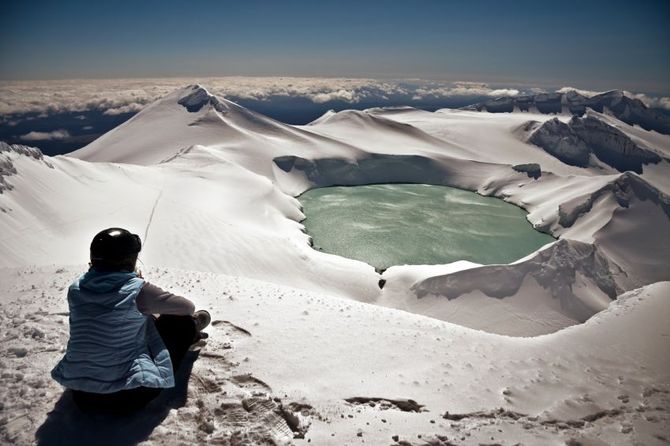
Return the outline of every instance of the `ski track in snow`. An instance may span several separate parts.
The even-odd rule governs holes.
[[[162,196],[163,192],[162,188],[159,192],[153,205],[145,228],[143,240],[143,244],[146,244],[148,239],[149,230],[151,223],[152,223],[155,211]]]

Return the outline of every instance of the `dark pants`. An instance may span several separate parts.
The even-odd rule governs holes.
[[[161,390],[156,388],[141,387],[107,394],[92,393],[74,390],[72,392],[74,402],[82,411],[91,412],[121,414],[128,413],[143,409],[150,401],[157,397]],[[191,316],[162,315],[155,320],[156,327],[170,355],[175,375],[190,346],[198,340],[195,322]]]

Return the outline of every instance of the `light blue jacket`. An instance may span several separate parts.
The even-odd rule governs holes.
[[[53,378],[67,388],[95,393],[108,393],[140,387],[167,388],[174,386],[174,376],[169,353],[155,327],[152,317],[140,313],[135,301],[145,281],[134,273],[120,272],[102,272],[92,268],[71,285],[68,292],[68,300],[70,311],[70,337],[65,355],[51,372]]]

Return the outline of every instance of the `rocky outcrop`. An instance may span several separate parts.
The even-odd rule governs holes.
[[[573,117],[569,124],[575,133],[593,152],[600,160],[622,172],[629,170],[642,174],[642,164],[657,163],[661,161],[661,157],[650,150],[639,146],[621,131],[595,117],[587,114],[584,118]]]
[[[592,153],[601,161],[621,172],[630,171],[641,173],[644,164],[661,162],[662,158],[654,152],[635,143],[625,134],[616,128],[604,122],[597,117],[587,113],[584,117],[574,117],[566,124],[555,118],[545,122],[530,134],[527,141],[540,147],[566,164],[582,167],[587,167],[591,164],[590,160]]]
[[[54,167],[45,160],[42,152],[37,148],[27,146],[18,144],[9,144],[0,141],[0,195],[6,190],[12,190],[13,186],[7,182],[7,177],[14,175],[17,173],[13,160],[15,156],[25,156],[42,162],[49,167]]]
[[[191,88],[191,92],[183,97],[178,102],[178,104],[183,106],[189,112],[194,113],[199,111],[205,106],[210,105],[212,108],[221,113],[226,113],[229,109],[227,105],[221,101],[215,96],[210,94],[206,89],[198,85],[192,85],[186,88]]]
[[[300,172],[313,186],[322,187],[336,185],[355,185],[385,183],[401,182],[435,184],[442,184],[449,183],[447,170],[445,166],[438,162],[429,158],[417,155],[400,155],[370,154],[364,158],[353,160],[337,158],[325,158],[312,160],[294,156],[286,156],[276,157],[273,161],[279,169],[285,172]]]
[[[585,143],[574,131],[569,124],[566,124],[555,118],[544,123],[531,134],[527,141],[543,149],[550,154],[567,164],[580,167],[587,167],[589,164],[591,151]]]
[[[536,163],[529,163],[525,164],[519,164],[512,167],[515,171],[519,172],[523,172],[527,174],[529,178],[538,179],[542,174],[540,165]]]

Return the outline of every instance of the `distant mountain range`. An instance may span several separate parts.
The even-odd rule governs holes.
[[[585,96],[575,91],[570,91],[563,93],[549,93],[512,97],[500,97],[484,102],[464,107],[464,110],[486,111],[496,113],[518,111],[533,111],[548,114],[568,113],[581,116],[589,108],[600,113],[610,113],[618,119],[630,125],[638,125],[646,130],[652,130],[665,134],[670,134],[670,117],[655,109],[649,108],[640,99],[629,97],[623,90],[613,90],[590,97]]]

